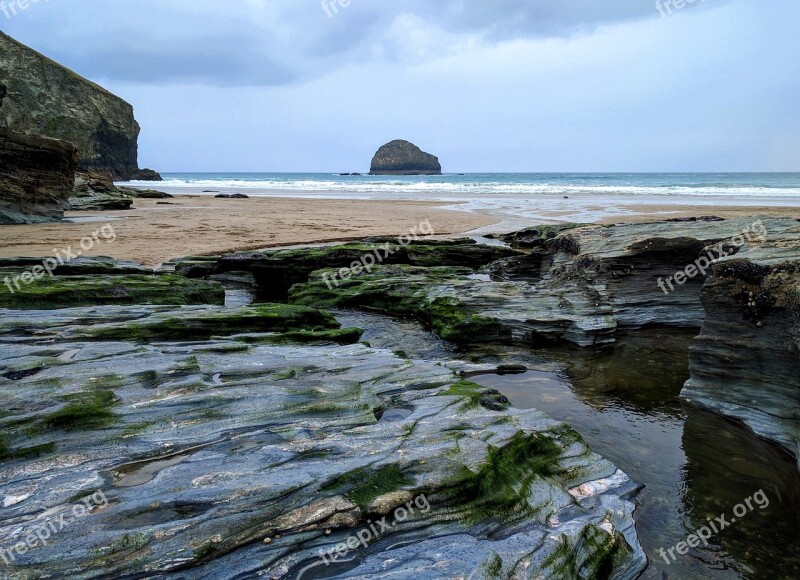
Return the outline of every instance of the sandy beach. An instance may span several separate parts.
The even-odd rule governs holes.
[[[490,208],[468,211],[459,209],[460,204],[426,201],[328,199],[272,197],[252,197],[248,199],[219,199],[206,195],[179,195],[165,203],[159,200],[137,199],[132,210],[104,212],[67,212],[67,218],[74,221],[57,224],[11,226],[0,229],[0,257],[51,256],[56,250],[79,247],[80,241],[108,222],[112,225],[117,239],[112,242],[103,240],[82,254],[132,260],[153,267],[171,259],[192,255],[209,255],[272,247],[351,240],[369,236],[400,236],[428,219],[437,236],[451,236],[474,232],[483,234],[507,231],[541,222],[531,218],[510,220],[507,211],[497,211]],[[623,211],[591,221],[606,224],[655,221],[672,218],[711,215],[730,217],[765,215],[800,217],[800,209],[785,207],[710,207],[706,205],[667,205],[643,204],[626,206]],[[574,214],[561,208],[541,209],[539,213],[545,222],[574,221]]]
[[[137,199],[132,210],[103,212],[68,212],[65,217],[79,221],[71,223],[7,226],[0,229],[0,257],[50,256],[60,249],[79,248],[80,241],[107,223],[112,225],[116,238],[113,242],[102,240],[82,255],[132,260],[151,266],[184,256],[217,254],[269,247],[357,239],[368,236],[401,236],[428,219],[436,235],[453,235],[497,223],[500,219],[481,214],[442,208],[443,203],[408,201],[370,201],[274,198],[219,199],[209,196],[178,196],[165,203],[161,200]]]

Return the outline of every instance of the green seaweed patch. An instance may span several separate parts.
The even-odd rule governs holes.
[[[487,388],[467,380],[461,380],[450,387],[445,391],[440,394],[444,395],[457,396],[466,399],[465,403],[461,406],[460,410],[465,411],[475,408],[480,405],[490,410],[497,411],[503,411],[509,406],[509,400],[497,390]]]
[[[72,431],[98,429],[106,427],[114,423],[118,417],[110,410],[116,398],[112,391],[102,390],[71,395],[63,398],[70,403],[58,411],[51,413],[35,423],[30,429],[33,434],[47,430],[55,430]]]
[[[214,337],[249,332],[286,332],[303,330],[312,331],[339,329],[340,325],[332,314],[309,307],[283,304],[263,304],[216,312],[188,312],[180,316],[155,317],[142,322],[114,325],[88,330],[82,337],[101,340],[137,340],[141,341],[166,340],[206,340]]]
[[[562,448],[553,440],[540,434],[517,433],[505,446],[499,448],[490,446],[486,460],[475,472],[465,467],[453,482],[452,499],[456,505],[461,505],[469,511],[468,520],[475,523],[491,517],[510,517],[516,514],[530,515],[533,511],[527,501],[535,481],[556,475],[561,472],[559,461],[563,453]]]
[[[543,561],[542,568],[553,578],[566,580],[576,578],[591,578],[601,580],[606,580],[613,577],[615,571],[629,558],[632,551],[624,537],[616,531],[613,535],[594,526],[586,526],[578,537],[573,542],[565,534],[560,537],[561,544]],[[577,554],[586,554],[582,561],[577,558]]]
[[[388,493],[400,490],[413,484],[413,480],[404,473],[398,465],[393,464],[376,470],[368,468],[360,468],[344,474],[336,478],[323,488],[323,491],[339,490],[346,487],[350,489],[344,494],[364,511],[377,498]]]
[[[34,279],[29,283],[20,283],[19,289],[0,286],[0,308],[47,309],[99,305],[130,305],[134,304],[179,305],[202,304],[223,305],[225,300],[225,289],[217,283],[200,280],[192,280],[176,274],[161,274],[157,275],[91,276],[73,276],[45,277]]]
[[[461,410],[467,410],[475,408],[479,406],[484,392],[486,388],[476,383],[466,380],[461,380],[451,386],[446,390],[441,393],[441,395],[450,396],[456,396],[466,399]]]
[[[460,343],[506,340],[510,337],[496,320],[473,314],[456,299],[451,297],[438,297],[432,300],[428,299],[428,290],[438,284],[463,278],[473,272],[469,270],[451,267],[425,268],[405,266],[384,266],[375,268],[372,274],[357,276],[332,287],[320,281],[294,286],[290,292],[290,303],[323,308],[356,308],[364,310],[373,310],[400,317],[414,317],[430,328],[443,339]]]
[[[205,560],[210,558],[219,551],[219,546],[212,541],[208,541],[203,544],[195,550],[195,560],[200,561]]]
[[[501,574],[503,566],[503,560],[499,555],[495,554],[491,560],[484,565],[484,568],[486,573],[486,577],[490,579],[494,579],[501,578]]]

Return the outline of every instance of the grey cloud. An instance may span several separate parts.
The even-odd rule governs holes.
[[[7,32],[91,78],[140,83],[198,82],[218,86],[241,85],[280,85],[316,77],[346,65],[378,58],[392,58],[396,47],[386,46],[382,35],[399,15],[409,14],[452,33],[480,34],[489,42],[528,36],[568,35],[606,23],[636,18],[659,17],[651,0],[416,0],[392,1],[356,0],[329,19],[318,0],[271,0],[258,7],[250,3],[209,0],[173,0],[169,3],[153,0],[64,0],[33,6],[7,24]],[[367,47],[385,46],[379,57]],[[75,18],[77,11],[92,18]]]

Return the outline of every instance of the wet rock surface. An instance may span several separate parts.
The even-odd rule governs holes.
[[[620,330],[656,327],[703,329],[692,350],[692,375],[683,396],[744,423],[788,447],[796,440],[797,391],[789,373],[795,368],[794,241],[800,232],[797,221],[763,219],[764,237],[729,245],[751,221],[696,221],[624,226],[572,226],[521,232],[505,239],[517,249],[461,241],[409,244],[382,263],[327,285],[325,277],[383,246],[384,240],[301,250],[283,250],[180,260],[150,278],[208,285],[210,278],[254,292],[255,304],[243,297],[235,306],[125,303],[59,309],[57,299],[41,310],[0,310],[0,419],[2,464],[0,546],[16,545],[33,529],[101,489],[108,501],[38,548],[16,555],[9,576],[34,579],[43,573],[70,577],[179,575],[184,578],[267,576],[281,578],[380,577],[636,577],[646,564],[631,518],[639,486],[611,463],[591,452],[572,428],[534,409],[516,409],[500,391],[470,381],[477,372],[526,373],[554,369],[533,346],[561,343],[583,346],[611,344]],[[66,267],[53,281],[76,284],[139,276],[135,265],[88,258]],[[708,277],[699,275],[665,293],[658,283],[712,250]],[[363,543],[349,539],[385,516],[386,527]],[[32,258],[0,263],[7,272],[25,270]],[[279,292],[288,296],[288,305],[258,302]],[[731,359],[734,344],[744,345],[741,359]],[[421,320],[429,331],[401,318]]]
[[[746,247],[735,256],[723,258],[716,263],[701,292],[706,317],[701,333],[695,340],[690,352],[691,379],[686,383],[682,396],[693,403],[744,423],[760,436],[777,443],[797,457],[800,469],[800,377],[797,372],[800,365],[800,228],[798,223],[771,224],[764,221],[767,229],[786,226],[779,237],[770,237],[762,243]]]
[[[568,225],[533,228],[504,237],[512,245],[527,249],[524,255],[501,258],[482,267],[452,268],[397,265],[379,266],[331,287],[321,270],[313,274],[309,283],[292,287],[290,301],[310,306],[359,308],[418,318],[443,338],[460,343],[501,342],[538,346],[564,342],[584,347],[611,344],[617,332],[650,327],[704,328],[692,349],[692,376],[683,395],[693,402],[745,423],[758,433],[798,455],[800,387],[796,377],[798,365],[797,248],[800,223],[788,218],[747,218],[724,220],[710,219],[603,227]]]
[[[637,486],[611,464],[590,452],[572,429],[537,412],[511,409],[488,390],[457,377],[471,366],[457,360],[407,360],[387,350],[359,344],[269,344],[273,332],[212,338],[203,335],[133,341],[133,326],[164,317],[187,321],[212,313],[234,320],[238,311],[218,307],[100,306],[43,311],[5,310],[0,318],[3,476],[0,492],[5,507],[0,518],[0,544],[11,547],[49,519],[65,516],[69,526],[42,546],[19,554],[5,571],[11,578],[141,576],[176,572],[183,578],[265,576],[290,578],[415,576],[555,576],[567,570],[588,577],[607,571],[618,577],[632,577],[645,566],[631,518]],[[321,556],[387,513],[386,529],[372,541],[327,566]],[[286,326],[340,326],[329,314],[277,305],[312,318],[300,320],[281,313]],[[74,506],[101,489],[105,500],[81,517],[71,516]],[[104,330],[129,326],[128,339],[102,334]],[[415,512],[399,519],[395,510],[404,505]]]

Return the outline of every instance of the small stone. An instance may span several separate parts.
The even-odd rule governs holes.
[[[332,530],[330,529],[326,529],[324,532],[325,535],[328,536],[332,534]]]
[[[270,538],[268,537],[263,540],[263,543],[266,545],[272,544],[271,543],[274,541]]]

